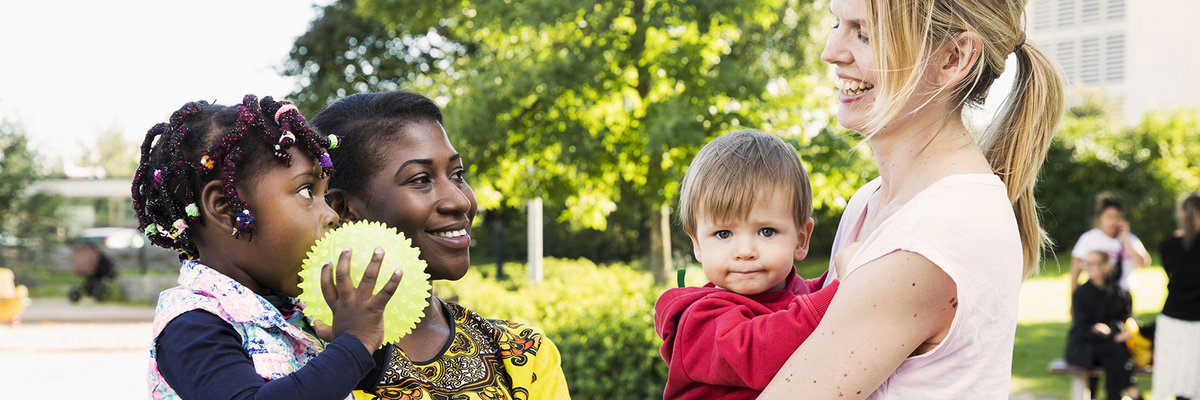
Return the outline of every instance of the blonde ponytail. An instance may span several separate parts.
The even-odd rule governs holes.
[[[1051,243],[1040,226],[1034,190],[1040,168],[1051,144],[1054,131],[1063,112],[1063,82],[1056,66],[1040,47],[1026,40],[1023,28],[1024,1],[1000,0],[955,1],[947,0],[865,0],[868,8],[868,25],[874,39],[871,44],[879,66],[878,98],[885,99],[873,105],[865,134],[872,135],[895,118],[902,117],[909,102],[916,95],[925,65],[936,47],[966,32],[976,32],[981,39],[978,59],[967,77],[948,90],[958,106],[982,104],[995,79],[1003,73],[1008,55],[1016,53],[1018,72],[1013,88],[996,118],[980,140],[981,147],[996,174],[1004,181],[1017,219],[1023,251],[1023,270],[1027,275],[1037,269],[1041,251]],[[931,103],[927,101],[915,108],[920,109]]]
[[[1013,87],[996,118],[989,127],[982,141],[985,154],[993,169],[1004,181],[1017,219],[1023,251],[1024,271],[1027,276],[1036,271],[1042,251],[1052,243],[1040,226],[1037,203],[1034,197],[1034,191],[1040,169],[1053,139],[1054,132],[1062,114],[1064,105],[1062,80],[1054,63],[1040,47],[1033,43],[1026,42],[1016,46],[1015,53],[1018,68]]]

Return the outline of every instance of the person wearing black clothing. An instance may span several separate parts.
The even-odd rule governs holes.
[[[1124,341],[1129,340],[1129,333],[1124,330],[1124,321],[1132,315],[1125,293],[1108,278],[1112,272],[1107,253],[1100,251],[1088,253],[1084,263],[1088,276],[1088,283],[1079,286],[1074,292],[1072,299],[1072,324],[1068,337],[1065,359],[1069,364],[1086,368],[1101,366],[1105,371],[1105,392],[1108,400],[1120,400],[1124,394],[1139,399],[1138,390],[1132,381],[1132,359]],[[1098,382],[1098,378],[1089,378],[1089,385],[1094,394]]]
[[[1179,210],[1179,229],[1160,243],[1162,265],[1168,277],[1167,297],[1162,310],[1156,322],[1156,330],[1153,379],[1154,393],[1161,397],[1172,396],[1182,400],[1200,397],[1200,323],[1200,242],[1200,193],[1193,193],[1184,200]]]
[[[82,285],[71,289],[68,294],[68,298],[73,304],[79,301],[84,297],[92,297],[97,301],[102,301],[107,299],[110,293],[110,287],[117,277],[115,264],[100,248],[96,243],[86,242],[80,242],[71,247],[71,261],[76,274],[84,276],[85,280]]]

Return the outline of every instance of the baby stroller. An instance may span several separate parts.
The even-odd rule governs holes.
[[[71,253],[70,258],[75,274],[83,276],[85,279],[82,285],[72,288],[68,293],[68,300],[72,303],[76,303],[85,297],[91,297],[98,301],[103,301],[109,298],[115,288],[116,266],[99,248],[94,242],[82,241],[71,246]]]

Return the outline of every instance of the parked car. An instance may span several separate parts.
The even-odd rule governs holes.
[[[138,230],[133,228],[117,227],[98,227],[86,229],[74,238],[73,242],[81,242],[92,243],[105,249],[119,250],[134,249],[139,249],[149,244],[148,239]]]

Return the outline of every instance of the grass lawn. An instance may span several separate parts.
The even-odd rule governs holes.
[[[1051,360],[1063,357],[1067,331],[1070,325],[1068,280],[1070,263],[1069,255],[1060,255],[1058,259],[1043,260],[1040,274],[1027,280],[1022,287],[1014,352],[1012,392],[1032,394],[1041,397],[1066,398],[1070,392],[1069,380],[1067,376],[1047,374],[1047,365]],[[1134,271],[1133,293],[1135,316],[1140,324],[1151,323],[1161,308],[1166,292],[1166,276],[1160,266],[1155,265]],[[1149,377],[1135,378],[1135,383],[1147,394],[1151,386]]]

